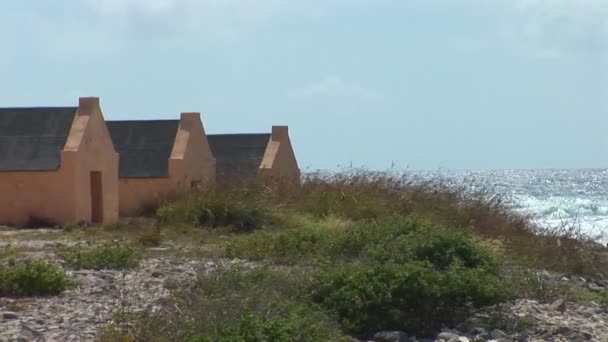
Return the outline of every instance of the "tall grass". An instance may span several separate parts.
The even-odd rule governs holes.
[[[218,213],[233,212],[232,219],[221,221],[221,225],[234,225],[237,230],[249,232],[264,227],[276,226],[280,228],[293,223],[291,218],[284,222],[286,217],[311,217],[321,221],[327,217],[358,222],[370,222],[393,215],[421,217],[434,224],[455,229],[468,229],[484,240],[493,241],[508,258],[524,261],[531,267],[578,274],[608,274],[608,262],[605,251],[598,248],[592,237],[585,235],[576,226],[566,225],[559,227],[541,227],[531,217],[514,212],[507,204],[503,195],[480,190],[473,190],[465,184],[455,187],[440,180],[421,182],[408,177],[379,172],[354,171],[346,173],[307,175],[299,186],[275,188],[256,185],[223,188],[202,194],[195,194],[177,201],[165,203],[157,212],[163,222],[187,221],[200,225],[209,217],[218,217]],[[299,234],[314,234],[312,229]],[[315,239],[312,235],[304,238]]]

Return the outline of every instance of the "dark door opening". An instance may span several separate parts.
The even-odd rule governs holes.
[[[102,180],[102,176],[101,172],[97,171],[92,171],[90,174],[90,180],[91,190],[90,188],[91,196],[91,221],[94,223],[101,223],[103,220],[103,201]]]

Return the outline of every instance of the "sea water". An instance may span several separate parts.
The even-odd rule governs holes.
[[[508,204],[512,209],[522,213],[534,215],[535,219],[542,225],[554,227],[564,223],[578,225],[582,231],[593,236],[603,235],[599,239],[606,242],[608,234],[608,169],[570,169],[564,170],[552,169],[550,170],[508,170],[486,171],[447,171],[449,170],[407,172],[417,178],[430,180],[440,178],[451,184],[473,187],[479,187],[491,192],[503,195]]]

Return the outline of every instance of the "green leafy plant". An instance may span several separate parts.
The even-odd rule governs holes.
[[[80,244],[75,246],[63,248],[57,251],[58,255],[65,260],[68,265],[77,269],[125,269],[133,267],[137,265],[141,256],[134,247],[127,243],[120,241],[106,241],[100,245],[96,245],[88,248],[84,247]]]
[[[311,299],[338,317],[345,331],[365,336],[376,331],[389,330],[402,330],[414,333],[429,334],[444,325],[450,325],[462,320],[471,309],[500,302],[505,298],[506,293],[497,278],[481,269],[465,269],[457,267],[445,273],[436,269],[428,262],[411,262],[404,264],[370,264],[347,265],[318,272],[315,277],[315,283],[311,287]]]
[[[19,297],[26,296],[37,296],[56,295],[61,293],[69,287],[70,283],[65,273],[59,266],[42,261],[31,261],[19,262],[14,259],[9,259],[7,263],[0,265],[0,296],[15,296]]]
[[[214,228],[221,227],[230,227],[239,232],[250,232],[260,228],[269,221],[270,216],[268,211],[252,202],[236,199],[229,194],[225,195],[211,193],[206,196],[196,196],[190,197],[181,201],[164,203],[157,211],[157,216],[162,223],[190,223],[200,227]]]

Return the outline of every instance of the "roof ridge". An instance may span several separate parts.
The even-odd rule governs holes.
[[[78,106],[31,106],[29,107],[0,107],[0,110],[33,110],[52,109],[78,109]]]
[[[265,132],[261,133],[223,133],[211,134],[207,134],[207,136],[225,136],[244,135],[271,135],[271,133],[269,132]]]
[[[181,120],[177,119],[155,119],[151,120],[106,120],[106,123],[142,123],[161,122],[178,122]]]

